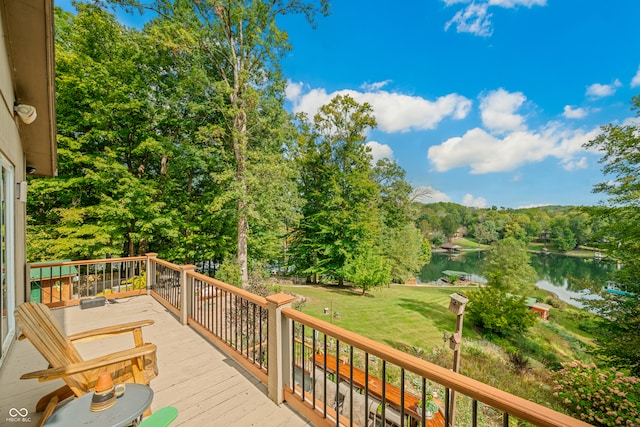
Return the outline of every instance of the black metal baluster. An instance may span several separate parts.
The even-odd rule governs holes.
[[[323,333],[324,345],[324,349],[323,354],[324,358],[323,369],[324,373],[323,378],[323,415],[326,419],[327,411],[327,335]]]
[[[472,426],[475,427],[477,426],[478,406],[478,401],[474,399],[472,402]]]
[[[384,359],[382,362],[382,403],[381,401],[382,409],[382,425],[386,427],[386,362]]]
[[[445,426],[449,426],[450,422],[450,389],[446,388],[445,391]]]
[[[350,401],[349,410],[350,426],[353,426],[353,346],[350,346],[350,353],[349,357],[350,369],[349,377],[350,375],[350,386],[349,391]]]
[[[305,360],[304,356],[305,342],[305,325],[301,323],[301,387],[302,399],[304,402],[305,398],[305,373],[304,364]]]
[[[404,427],[405,409],[405,372],[404,368],[401,368],[401,376],[400,397],[400,403],[401,407],[400,418],[400,427]]]
[[[291,342],[291,388],[294,395],[295,395],[295,321],[291,320],[291,337],[292,335]],[[301,399],[304,400],[304,395]]]
[[[335,402],[336,416],[336,426],[338,427],[340,426],[339,419],[340,405],[339,398],[340,392],[339,385],[340,381],[339,370],[339,362],[340,364],[339,357],[340,356],[339,349],[340,345],[339,340],[336,339],[336,364],[335,368],[336,388]]]
[[[422,382],[421,403],[421,424],[422,426],[426,426],[426,380],[423,376],[422,378]]]
[[[313,377],[313,382],[311,386],[312,388],[312,407],[314,411],[316,408],[316,386],[317,380],[315,366],[315,361],[317,341],[317,330],[313,329],[312,336],[312,348],[310,366],[310,375],[312,379]]]
[[[252,325],[253,323],[252,332],[253,356],[253,363],[256,364],[256,348],[257,350],[256,343],[256,328],[258,324],[256,316],[256,308],[257,308],[256,304],[253,304],[253,308]]]
[[[369,355],[366,351],[365,354],[365,392],[364,390],[365,396],[365,422],[368,426],[369,414]]]

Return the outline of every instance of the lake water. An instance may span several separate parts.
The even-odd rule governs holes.
[[[588,280],[604,285],[609,278],[609,274],[616,270],[616,264],[608,261],[581,258],[558,255],[531,254],[531,263],[537,274],[537,280],[536,284],[539,288],[553,292],[562,300],[579,307],[583,306],[577,299],[585,297],[579,280]],[[430,264],[423,267],[420,278],[423,283],[435,281],[442,277],[442,271],[447,270],[463,271],[469,273],[474,274],[479,281],[484,281],[481,275],[483,268],[485,254],[484,250],[475,252],[465,252],[455,257],[447,254],[434,253]]]

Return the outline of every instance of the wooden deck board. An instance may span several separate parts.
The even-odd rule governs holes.
[[[157,345],[159,376],[150,382],[155,394],[151,409],[170,405],[179,409],[178,417],[172,426],[302,426],[311,425],[285,404],[278,406],[267,397],[265,386],[245,371],[235,362],[206,341],[189,327],[182,326],[176,318],[150,296],[142,296],[121,300],[115,304],[83,310],[76,306],[53,311],[68,334],[110,325],[152,318],[156,324],[143,329],[144,340]],[[0,370],[0,425],[4,425],[10,408],[28,408],[31,421],[17,423],[22,427],[35,425],[42,413],[35,413],[35,404],[41,396],[64,384],[59,380],[41,383],[35,380],[19,380],[20,374],[46,368],[46,362],[28,340],[15,342],[5,362]],[[132,338],[127,335],[103,340],[78,344],[78,348],[83,357],[90,357],[104,353],[105,349],[116,351],[132,345]]]

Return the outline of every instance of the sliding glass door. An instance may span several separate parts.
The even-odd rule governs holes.
[[[15,251],[14,238],[14,206],[15,200],[13,167],[0,154],[0,265],[1,269],[0,284],[0,308],[1,312],[0,331],[0,361],[3,360],[6,352],[15,332],[14,310],[15,306],[15,282],[14,255]]]

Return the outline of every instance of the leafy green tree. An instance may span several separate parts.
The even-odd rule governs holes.
[[[441,221],[441,230],[446,237],[450,239],[454,236],[457,231],[459,227],[459,222],[456,221],[455,215],[450,214],[443,217]]]
[[[576,246],[584,245],[591,241],[592,236],[592,232],[590,220],[589,216],[585,213],[580,213],[574,212],[569,215],[568,221],[570,229],[574,236],[576,241]]]
[[[472,292],[470,296],[466,311],[471,322],[478,327],[485,333],[502,337],[514,337],[519,334],[526,332],[528,328],[534,325],[536,320],[535,314],[529,310],[525,303],[524,297],[509,294],[503,289],[489,286]]]
[[[412,192],[412,187],[405,179],[406,172],[395,162],[385,158],[378,161],[372,171],[373,175],[373,179],[379,186],[378,196],[379,204],[379,211],[382,217],[382,221],[385,226],[391,228],[400,228],[404,226],[414,219],[416,214],[412,205],[410,197]]]
[[[383,231],[381,242],[379,246],[383,249],[383,254],[390,264],[392,280],[403,284],[409,277],[414,275],[421,270],[424,265],[429,263],[431,255],[430,244],[426,243],[419,230],[417,230],[413,224],[407,223],[403,228],[388,228]]]
[[[559,216],[554,218],[550,222],[550,229],[552,237],[552,240],[555,244],[558,250],[562,251],[566,251],[576,248],[577,240],[569,224],[569,219],[565,216]]]
[[[97,257],[112,254],[134,255],[146,252],[153,240],[172,233],[172,216],[167,214],[155,183],[164,150],[151,125],[155,112],[144,66],[146,51],[151,48],[148,39],[136,31],[124,28],[108,13],[92,5],[79,4],[77,17],[56,8],[55,15],[60,31],[56,31],[56,90],[58,122],[59,176],[53,179],[31,181],[31,191],[36,194],[28,205],[29,260]]]
[[[343,269],[347,257],[356,253],[363,247],[373,245],[379,232],[379,217],[376,207],[379,187],[373,180],[370,157],[364,144],[366,130],[376,125],[369,104],[360,105],[348,96],[337,96],[328,104],[322,107],[311,123],[302,116],[298,154],[298,160],[301,172],[300,191],[305,202],[301,210],[302,217],[298,226],[294,229],[291,251],[296,268],[313,278],[319,276],[331,276],[342,282],[344,275]]]
[[[471,322],[487,333],[503,337],[513,337],[524,332],[535,323],[535,316],[527,307],[522,293],[532,286],[535,275],[535,271],[530,264],[530,260],[524,243],[510,237],[500,241],[490,249],[485,265],[484,275],[488,278],[487,286],[472,293],[468,308]]]
[[[504,238],[513,238],[517,240],[525,243],[525,244],[529,242],[529,238],[527,234],[526,229],[521,226],[518,222],[510,222],[506,224]]]
[[[265,154],[281,148],[283,141],[273,137],[276,133],[271,128],[273,116],[264,111],[281,110],[284,96],[284,82],[281,75],[279,61],[290,49],[287,34],[277,26],[277,18],[287,14],[304,14],[311,22],[318,13],[326,14],[328,10],[327,0],[321,0],[317,3],[298,0],[252,1],[231,0],[204,2],[196,0],[156,0],[149,4],[134,0],[112,0],[112,3],[138,8],[149,8],[163,18],[179,24],[173,28],[177,37],[187,42],[176,47],[182,49],[195,49],[204,56],[218,76],[218,82],[209,94],[218,100],[217,109],[221,116],[221,138],[228,153],[232,153],[233,176],[229,183],[236,206],[237,240],[237,255],[243,286],[247,288],[249,281],[248,243],[250,234],[250,222],[259,211],[257,206],[264,190],[271,182],[256,185],[267,166],[275,167],[278,163]],[[179,37],[186,33],[188,37]]]
[[[344,268],[345,278],[349,281],[362,288],[362,294],[374,287],[381,286],[390,283],[391,279],[391,267],[383,256],[374,253],[371,247],[366,247],[354,256],[349,256],[346,261]]]
[[[602,301],[585,301],[590,308],[600,314],[598,334],[599,353],[605,360],[622,368],[627,368],[636,375],[640,374],[640,229],[640,176],[637,171],[640,166],[640,130],[637,125],[629,124],[616,125],[610,124],[603,127],[600,135],[585,145],[586,148],[599,150],[603,155],[601,161],[603,173],[610,178],[594,187],[594,191],[607,197],[607,204],[585,210],[593,217],[601,220],[600,237],[611,255],[620,261],[623,268],[614,273],[613,279],[620,288],[630,293],[626,296],[608,296]],[[636,115],[640,115],[640,96],[635,96],[632,101]]]
[[[530,239],[530,235],[527,230],[529,228],[529,224],[530,220],[528,216],[524,214],[514,214],[506,224],[505,229],[504,238],[512,237],[525,243],[529,243]]]
[[[486,220],[479,223],[474,226],[474,235],[479,242],[484,243],[491,243],[497,241],[499,237],[494,221],[490,220]]]
[[[487,277],[489,286],[506,292],[517,293],[523,292],[531,288],[535,280],[536,274],[530,263],[530,258],[525,245],[521,242],[512,238],[507,238],[500,241],[490,249],[484,267],[484,275]]]

